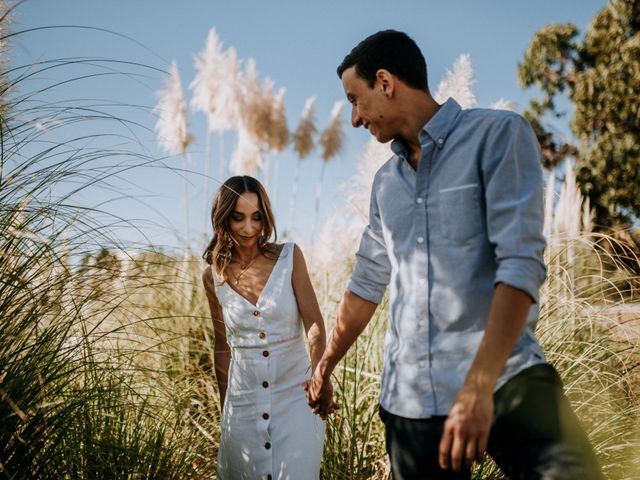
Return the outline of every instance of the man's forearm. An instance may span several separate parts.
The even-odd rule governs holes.
[[[473,461],[480,461],[486,449],[494,412],[493,393],[497,379],[523,328],[532,300],[525,292],[500,283],[495,289],[487,321],[487,325],[476,355],[463,385],[456,396],[445,423],[439,449],[439,464],[444,470],[450,467],[457,472],[464,466],[471,468]]]
[[[319,372],[323,378],[328,378],[337,364],[343,357],[351,346],[362,332],[371,319],[377,307],[377,304],[365,300],[352,292],[347,290],[344,295],[338,311],[338,315],[335,328],[331,336],[326,350],[318,366]]]
[[[465,386],[472,386],[481,390],[493,392],[496,382],[523,329],[532,301],[528,294],[516,288],[503,284],[498,284],[495,289],[484,334],[474,360],[465,380]]]

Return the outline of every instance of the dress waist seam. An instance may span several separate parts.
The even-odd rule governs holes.
[[[292,343],[301,341],[300,336],[296,336],[285,339],[283,339],[276,341],[270,341],[266,343],[262,344],[252,345],[230,345],[231,349],[246,350],[254,350],[263,349],[266,347],[277,347],[288,343]],[[304,346],[304,342],[302,342],[302,346]]]

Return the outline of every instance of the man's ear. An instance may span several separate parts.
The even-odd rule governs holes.
[[[388,70],[384,69],[379,69],[376,73],[376,81],[375,88],[379,88],[384,95],[388,98],[392,97],[394,93],[396,84],[395,83],[395,78]]]

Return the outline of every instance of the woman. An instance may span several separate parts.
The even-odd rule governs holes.
[[[257,180],[248,176],[236,176],[228,179],[217,193],[212,210],[213,238],[203,256],[209,265],[203,272],[203,280],[213,320],[215,339],[215,368],[222,409],[220,448],[218,454],[218,478],[223,480],[252,479],[318,480],[322,455],[325,427],[323,420],[313,414],[307,403],[305,391],[306,383],[325,349],[326,335],[323,321],[301,250],[294,243],[276,244],[269,241],[272,236],[276,239],[274,219],[265,190]],[[303,325],[308,341],[311,359],[311,366],[302,335]]]

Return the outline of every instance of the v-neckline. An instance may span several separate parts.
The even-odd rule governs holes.
[[[252,303],[249,299],[232,287],[229,281],[225,282],[230,290],[240,297],[253,307],[257,308],[266,290],[270,283],[272,277],[278,265],[283,254],[283,250],[288,246],[284,244],[280,251],[277,259],[273,266],[261,291],[257,298],[256,303]]]

